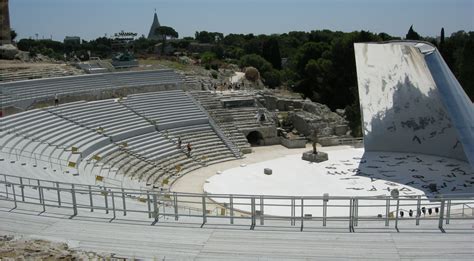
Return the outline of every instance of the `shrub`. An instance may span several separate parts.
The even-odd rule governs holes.
[[[252,67],[247,67],[245,71],[245,78],[250,81],[255,82],[260,79],[260,74],[258,70],[256,68]]]

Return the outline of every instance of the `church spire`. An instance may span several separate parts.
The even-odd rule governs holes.
[[[149,34],[148,35],[148,39],[154,39],[156,40],[160,38],[160,36],[155,32],[158,27],[160,27],[160,25],[156,11],[156,7],[155,10],[153,22],[150,28]]]

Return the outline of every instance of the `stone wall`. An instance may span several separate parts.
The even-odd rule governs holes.
[[[254,131],[258,131],[262,134],[263,142],[264,143],[260,145],[271,145],[280,144],[280,141],[278,136],[277,135],[277,128],[274,126],[266,126],[262,127],[247,129],[240,129],[241,132],[246,136],[250,133]]]
[[[346,136],[348,129],[347,122],[344,117],[332,111],[325,105],[301,99],[279,97],[274,95],[262,94],[259,99],[266,108],[270,110],[289,111],[288,119],[293,125],[298,132],[306,136],[310,135],[314,129],[317,129],[320,137],[339,136]]]

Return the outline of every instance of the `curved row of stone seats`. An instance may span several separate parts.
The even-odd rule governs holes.
[[[0,69],[0,82],[15,81],[33,79],[46,78],[61,77],[73,75],[83,74],[82,70],[63,64],[42,64],[41,66],[25,67],[27,68],[20,67],[16,67]]]
[[[231,151],[226,147],[222,141],[208,124],[203,124],[177,128],[158,133],[159,132],[144,134],[121,141],[124,146],[114,146],[110,145],[100,149],[91,154],[87,164],[82,167],[85,171],[104,177],[112,177],[116,175],[129,177],[156,187],[162,187],[168,183],[163,181],[179,174],[181,175],[206,165],[212,164],[227,160],[236,159]],[[190,157],[187,156],[186,145],[188,142],[192,145],[193,149]],[[179,136],[182,141],[182,147],[178,148],[177,141]],[[96,154],[100,160],[96,161],[92,159]]]
[[[5,104],[9,104],[15,99],[9,95],[3,94],[5,93],[0,93],[0,105]],[[1,89],[0,91],[2,91]]]
[[[162,157],[168,153],[174,153],[175,146],[167,139],[158,132],[153,132],[122,140],[121,145],[111,144],[95,151],[89,158],[86,167],[85,165],[83,170],[94,174],[105,177],[111,177],[110,173],[112,172],[112,177],[117,174],[124,175],[130,172],[136,173],[142,168],[157,168],[159,165],[153,165],[151,161],[153,157]],[[94,158],[101,158],[99,162],[92,159]],[[147,155],[147,157],[141,156],[143,155]]]
[[[10,94],[17,101],[25,100],[35,98],[51,97],[57,94],[62,94],[60,95],[75,93],[94,91],[98,91],[113,88],[113,85],[106,79],[102,77],[89,77],[92,75],[87,75],[83,76],[75,76],[59,78],[51,78],[45,79],[14,82],[4,84],[0,84],[0,87],[4,89],[4,93]]]
[[[105,77],[115,83],[126,86],[139,86],[143,85],[166,84],[180,84],[184,83],[184,77],[180,74],[170,69],[161,69],[163,70],[135,71],[131,71],[121,72],[113,74],[104,74]]]
[[[108,136],[113,140],[119,140],[130,137],[149,132],[154,131],[154,126],[144,119],[128,109],[115,100],[114,99],[89,102],[75,103],[71,105],[48,108],[48,110],[56,115],[86,128],[91,129]]]
[[[79,152],[84,152],[91,146],[95,146],[109,142],[109,138],[89,129],[77,125],[44,110],[35,110],[24,113],[14,115],[7,117],[2,120],[2,131],[0,139],[0,143],[2,146],[2,151],[6,153],[19,156],[23,159],[30,159],[30,163],[46,167],[54,165],[67,166],[69,162],[77,162],[80,156]],[[77,152],[72,150],[73,146],[77,148]]]
[[[193,99],[187,95],[183,90],[176,90],[174,91],[165,91],[132,95],[128,96],[124,103],[127,106],[138,112],[148,119],[154,121],[160,130],[162,130],[198,124],[205,124],[209,122],[207,115],[195,104]]]
[[[160,165],[164,165],[167,171],[161,175],[147,175],[146,177],[147,183],[149,183],[166,188],[177,178],[201,167],[229,160],[235,159],[235,156],[232,152],[222,141],[208,124],[204,124],[196,126],[176,128],[168,131],[168,135],[175,141],[180,137],[182,141],[182,147],[180,153],[174,156],[170,156],[158,162]],[[192,147],[191,157],[187,156],[186,144],[190,143]]]
[[[116,88],[165,85],[169,84],[176,85],[182,85],[184,82],[184,77],[172,70],[164,69],[164,70],[120,72],[74,76],[20,81],[14,82],[0,83],[0,88],[4,95],[9,95],[11,99],[1,103],[3,108],[15,102],[25,100],[51,98],[57,94],[62,95],[78,93],[78,94],[90,92],[94,92]]]

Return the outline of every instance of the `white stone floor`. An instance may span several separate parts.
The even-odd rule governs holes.
[[[268,147],[257,147],[255,152],[249,155],[245,159],[223,163],[200,170],[183,177],[172,189],[176,191],[201,193],[205,191],[211,194],[279,195],[296,196],[322,196],[325,192],[332,196],[389,196],[392,189],[398,189],[401,196],[424,195],[423,198],[434,199],[439,193],[432,193],[428,186],[433,183],[437,184],[438,192],[446,197],[455,196],[461,196],[466,193],[473,193],[474,173],[466,162],[432,156],[406,153],[392,153],[386,152],[364,153],[363,149],[352,148],[345,146],[319,148],[329,154],[329,161],[317,164],[301,160],[301,153],[307,149],[290,150],[277,145]],[[271,215],[289,215],[290,208],[286,207],[265,207],[265,213]],[[385,212],[384,207],[375,208],[367,207],[360,210],[359,214],[373,216]],[[347,208],[333,208],[327,215],[334,216],[347,215]],[[322,208],[307,209],[305,212],[314,216],[321,215]],[[380,204],[380,201],[371,201],[367,200],[360,204],[373,205]],[[273,170],[273,175],[265,175],[262,170],[267,167]],[[332,201],[332,205],[347,205],[346,201]],[[228,203],[226,199],[213,198],[217,203]],[[266,200],[265,203],[274,203],[291,204],[287,202]],[[249,211],[249,206],[241,206],[240,210]]]

